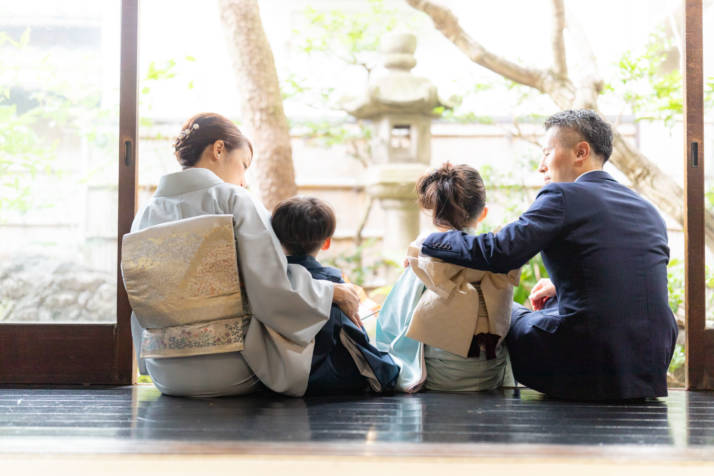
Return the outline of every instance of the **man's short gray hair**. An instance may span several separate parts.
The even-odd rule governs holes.
[[[605,121],[594,111],[586,109],[580,109],[576,110],[567,110],[559,112],[549,117],[545,122],[545,129],[547,130],[553,127],[569,129],[579,134],[590,146],[595,153],[607,161],[612,153],[612,147],[613,135],[611,126]]]

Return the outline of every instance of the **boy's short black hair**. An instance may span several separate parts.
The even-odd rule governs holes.
[[[274,232],[289,255],[301,255],[310,254],[318,250],[325,240],[333,236],[336,225],[336,219],[333,209],[326,201],[313,197],[293,197],[282,201],[275,207],[271,221]]]

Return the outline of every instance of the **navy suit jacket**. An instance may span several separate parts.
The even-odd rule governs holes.
[[[591,399],[641,398],[666,395],[666,374],[676,340],[677,326],[668,304],[667,271],[669,256],[665,223],[655,208],[630,189],[620,184],[604,171],[595,171],[582,175],[573,183],[550,183],[543,188],[532,205],[521,217],[498,232],[474,236],[460,232],[434,233],[423,244],[422,253],[450,262],[474,268],[503,273],[523,265],[540,252],[558,295],[543,312],[534,313],[530,322],[532,340],[539,339],[549,357],[543,360],[545,382],[541,390],[556,396]],[[527,354],[529,336],[525,336],[520,350]],[[537,362],[539,355],[525,355]]]
[[[384,392],[393,390],[399,373],[399,367],[386,352],[379,351],[370,342],[366,331],[352,322],[337,306],[333,304],[329,319],[315,337],[315,343],[307,390],[307,394],[323,394],[356,392],[367,388],[367,381],[356,364],[354,359],[341,341],[340,334],[344,331],[361,354]],[[338,269],[320,264],[314,257],[307,255],[287,256],[288,262],[301,265],[309,271],[314,279],[343,283],[342,274]]]

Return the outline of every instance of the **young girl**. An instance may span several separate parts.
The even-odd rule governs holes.
[[[407,268],[392,289],[381,310],[377,325],[377,348],[390,353],[401,368],[396,389],[406,392],[416,392],[422,388],[447,391],[477,391],[495,389],[503,384],[508,364],[507,351],[503,343],[509,327],[513,287],[519,283],[520,270],[514,270],[506,275],[481,271],[446,263],[420,254],[421,244],[426,235],[421,235],[407,250]],[[480,174],[470,166],[445,163],[442,167],[421,177],[416,186],[420,208],[431,211],[434,224],[439,231],[456,230],[471,232],[487,215],[485,187]]]

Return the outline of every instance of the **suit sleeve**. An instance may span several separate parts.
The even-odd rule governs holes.
[[[308,270],[298,264],[289,264],[271,227],[268,212],[248,194],[235,195],[233,210],[240,268],[251,308],[255,318],[287,339],[301,345],[306,345],[311,341],[329,317],[333,298],[333,283],[313,279]]]
[[[565,221],[565,199],[562,190],[553,185],[548,185],[542,189],[529,209],[515,221],[507,225],[497,233],[488,233],[475,236],[458,231],[451,231],[443,233],[433,233],[427,237],[422,246],[422,253],[452,263],[472,268],[499,273],[506,273],[525,264],[540,251],[547,248],[563,230]]]

